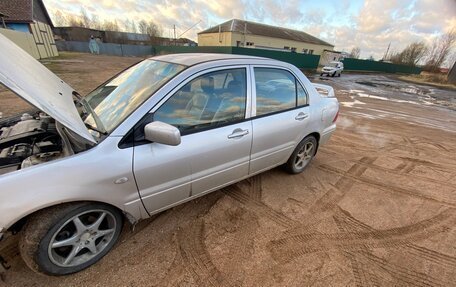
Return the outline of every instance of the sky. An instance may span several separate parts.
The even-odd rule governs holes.
[[[196,41],[198,32],[234,18],[294,29],[303,31],[335,45],[335,50],[350,52],[352,48],[358,46],[361,50],[361,58],[367,58],[371,56],[380,60],[391,42],[390,51],[400,51],[414,41],[424,41],[429,44],[442,34],[456,28],[456,0],[379,0],[375,1],[363,0],[311,0],[221,0],[217,1],[211,0],[92,0],[43,0],[51,17],[58,11],[64,14],[80,15],[82,7],[91,16],[96,16],[101,20],[117,21],[120,26],[128,19],[137,23],[141,20],[152,21],[161,26],[164,37],[172,37],[172,27],[176,26],[177,36],[192,28],[182,36]]]

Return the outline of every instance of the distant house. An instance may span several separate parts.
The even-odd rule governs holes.
[[[54,41],[54,37],[52,31],[53,25],[42,0],[0,0],[0,12],[2,15],[1,27],[20,32],[32,34],[34,42],[37,48],[38,58],[45,58],[58,56],[58,52]],[[13,41],[18,37],[11,37]],[[6,31],[5,34],[9,34]]]
[[[198,46],[230,46],[250,48],[254,48],[310,54],[321,55],[324,50],[333,50],[335,46],[331,44],[302,31],[295,30],[236,19],[230,20],[198,33]]]

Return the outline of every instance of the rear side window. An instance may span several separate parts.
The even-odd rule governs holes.
[[[182,134],[186,134],[230,124],[241,121],[245,118],[246,100],[246,71],[243,67],[239,69],[231,69],[214,72],[206,74],[194,79],[185,85],[165,102],[154,114],[154,121],[161,121],[176,126],[180,130]]]
[[[302,106],[308,104],[306,91],[292,74],[286,70],[270,68],[254,68],[256,89],[256,115],[260,116],[287,110],[292,109],[298,106]]]

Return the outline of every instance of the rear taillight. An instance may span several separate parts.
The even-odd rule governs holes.
[[[339,115],[339,110],[338,110],[332,122],[335,123]]]

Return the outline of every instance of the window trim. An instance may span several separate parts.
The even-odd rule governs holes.
[[[195,79],[203,75],[213,72],[221,71],[225,70],[238,69],[243,68],[246,72],[246,95],[247,99],[246,100],[245,119],[250,118],[251,114],[250,112],[251,108],[251,99],[252,95],[249,91],[248,84],[249,86],[249,79],[251,76],[249,72],[248,65],[228,65],[223,67],[211,68],[199,71],[193,74],[174,88],[168,93],[159,101],[154,105],[148,113],[151,114],[155,113],[158,108],[162,106],[165,102],[184,86]]]
[[[250,65],[251,80],[252,98],[252,107],[251,109],[252,115],[251,119],[262,118],[262,117],[290,111],[296,109],[306,107],[310,105],[310,97],[305,85],[301,82],[298,76],[291,70],[287,68],[281,66],[267,65]],[[256,101],[257,97],[256,88],[255,73],[254,68],[267,68],[286,71],[290,73],[294,76],[296,82],[300,83],[301,86],[305,92],[307,96],[307,104],[303,105],[298,105],[298,101],[297,86],[295,82],[295,90],[296,96],[295,103],[295,107],[279,111],[277,111],[261,115],[256,115],[257,108]]]
[[[183,134],[181,136],[209,130],[214,128],[218,128],[251,120],[252,91],[251,88],[251,80],[250,65],[248,64],[235,65],[231,64],[221,65],[217,67],[202,69],[190,75],[183,81],[176,86],[163,96],[148,112],[144,114],[122,138],[119,142],[118,147],[121,149],[152,143],[148,141],[135,141],[135,134],[140,126],[144,126],[144,121],[151,119],[155,111],[173,95],[184,86],[191,81],[200,76],[212,72],[233,69],[244,68],[246,72],[246,95],[247,99],[246,105],[245,116],[243,120],[228,123],[214,127],[199,130]]]
[[[123,149],[152,143],[148,141],[135,141],[134,135],[139,126],[143,125],[146,120],[165,102],[180,89],[189,82],[201,75],[215,71],[223,70],[227,69],[244,68],[246,69],[247,81],[246,80],[247,90],[247,97],[246,112],[244,120],[237,122],[228,123],[225,125],[216,126],[219,128],[244,122],[293,110],[309,106],[310,104],[310,94],[301,80],[293,71],[288,68],[271,64],[247,64],[239,65],[226,64],[228,65],[223,65],[213,68],[208,68],[194,73],[188,77],[182,82],[171,90],[156,103],[148,112],[144,114],[122,138],[119,142],[118,148]],[[256,90],[254,74],[254,68],[257,67],[271,68],[284,70],[290,72],[302,86],[307,95],[307,104],[305,105],[297,106],[293,108],[259,116],[256,116]],[[209,130],[209,129],[203,129],[196,132],[186,134],[181,136]],[[209,128],[213,129],[214,127]]]

